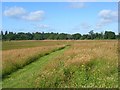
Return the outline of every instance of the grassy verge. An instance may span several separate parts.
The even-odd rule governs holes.
[[[40,87],[45,88],[75,88],[75,87],[78,88],[118,88],[118,72],[117,67],[116,65],[112,65],[112,68],[108,61],[107,60],[101,59],[95,59],[90,61],[85,64],[80,65],[79,67],[74,65],[68,66],[67,67],[63,65],[60,61],[60,67],[54,68],[54,70],[50,71],[46,70],[41,73],[40,73],[39,77],[36,78],[37,83],[35,87],[42,88]]]
[[[79,65],[79,66],[74,65],[68,66],[63,66],[66,64],[59,62],[59,68],[58,66],[52,70],[51,71],[45,70],[41,73],[40,72],[39,77],[36,78],[36,81],[37,83],[35,87],[41,88],[118,88],[118,75],[117,66],[109,63],[108,61],[101,58],[102,59],[95,59],[91,60],[88,62],[84,64]]]
[[[47,54],[43,57],[42,57],[38,60],[37,61],[30,64],[23,68],[18,70],[17,72],[13,73],[3,80],[3,87],[7,87],[26,88],[118,88],[118,50],[117,43],[116,41],[112,42],[114,41],[91,41],[73,41],[75,42],[70,44],[72,45],[66,50],[61,48],[61,50],[55,51],[57,52],[51,51],[54,53],[50,53],[48,56]]]
[[[97,42],[99,43],[93,42],[88,43],[84,42],[82,43],[78,41],[77,43],[73,43],[71,47],[66,51],[65,51],[63,55],[59,55],[59,57],[55,58],[56,59],[52,61],[48,63],[50,64],[45,65],[45,68],[41,71],[43,72],[39,72],[39,77],[38,77],[34,80],[37,82],[35,86],[33,87],[42,88],[118,88],[118,61],[117,54],[118,56],[117,47],[117,43],[109,42]]]
[[[50,63],[50,61],[54,60],[56,60],[54,59],[59,57],[59,55],[63,55],[63,52],[69,47],[67,47],[63,49],[62,48],[56,51],[49,54],[50,55],[45,55],[45,56],[38,59],[37,61],[33,62],[30,64],[21,69],[20,69],[13,73],[8,76],[8,78],[4,78],[3,81],[2,86],[3,84],[3,88],[33,88],[35,87],[37,83],[36,78],[40,77],[39,76],[39,74],[41,71],[42,73],[45,66],[46,65]]]
[[[49,54],[58,50],[64,49],[66,47],[62,45],[63,46],[48,47],[37,48],[38,50],[37,52],[37,50],[33,48],[33,49],[34,50],[30,49],[30,53],[28,53],[29,51],[29,49],[25,50],[27,49],[23,50],[19,50],[18,48],[18,54],[12,56],[18,56],[19,54],[19,57],[18,57],[13,58],[15,57],[10,58],[12,59],[8,58],[4,60],[4,58],[6,54],[2,53],[4,54],[3,57],[4,55],[3,60],[3,66],[2,77],[4,78],[8,75],[17,70],[20,69],[34,61],[38,60],[37,59],[46,55],[50,55]],[[11,50],[7,56],[11,54],[12,53]],[[25,54],[26,52],[27,56],[24,56],[23,53]],[[36,50],[35,53],[31,51]],[[22,54],[19,53],[20,51]],[[16,51],[13,52],[16,52],[17,53]],[[17,60],[14,60],[15,59]]]

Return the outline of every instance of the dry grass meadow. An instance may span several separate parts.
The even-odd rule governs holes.
[[[2,51],[2,55],[3,59],[2,58],[3,71],[3,75],[11,74],[14,70],[20,70],[17,68],[24,68],[25,65],[28,64],[28,67],[34,60],[38,61],[37,60],[40,56],[43,57],[46,55],[50,56],[51,54],[48,55],[48,53],[52,53],[52,51],[57,49],[59,52],[58,48],[66,46],[64,45],[70,45],[65,48],[65,49],[60,55],[59,53],[51,60],[49,60],[49,63],[43,65],[42,71],[38,71],[35,77],[33,75],[34,79],[31,79],[32,85],[35,88],[85,88],[94,88],[92,87],[101,88],[117,88],[118,86],[118,41],[116,40],[92,40],[74,41],[70,40],[72,41],[42,41],[42,45],[39,44],[38,41],[35,41],[38,44],[33,45],[32,47],[24,48],[20,48],[18,44],[17,48],[18,46],[19,48],[8,49],[9,46],[4,46],[8,48]],[[9,88],[9,80],[7,80],[6,83],[3,83],[3,86],[7,87],[8,86]],[[20,84],[23,84],[25,88],[26,87],[28,86],[23,83]],[[29,41],[31,42],[29,43],[34,42],[34,41]],[[16,43],[18,43],[17,40]],[[5,45],[5,43],[2,44]],[[50,45],[47,44],[50,43]],[[16,82],[17,84],[17,79]],[[16,87],[18,86],[13,86]],[[4,78],[3,81],[4,82]]]
[[[2,61],[3,66],[2,71],[3,69],[3,76],[7,74],[9,74],[19,68],[21,68],[26,65],[34,61],[38,58],[47,54],[48,54],[53,50],[57,49],[61,47],[63,47],[63,45],[54,45],[54,47],[52,46],[45,46],[39,47],[29,48],[21,49],[7,50],[2,52],[2,56],[3,62]]]

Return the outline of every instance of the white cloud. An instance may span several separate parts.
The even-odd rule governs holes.
[[[94,29],[96,30],[97,29],[98,30],[102,28],[103,28],[103,24],[99,23],[96,24]]]
[[[96,25],[95,28],[96,29],[100,29],[109,24],[114,23],[118,21],[118,12],[117,11],[109,10],[102,10],[98,13],[99,19],[99,20]]]
[[[38,24],[40,25],[35,25],[39,28],[44,28],[42,29],[46,28],[50,28],[50,26],[45,24]]]
[[[50,26],[52,25],[44,24],[37,24],[33,23],[35,24],[30,24],[34,26],[34,30],[38,31],[51,32],[55,32],[56,28],[55,30],[55,27]]]
[[[89,23],[83,22],[85,23],[81,23],[81,28],[87,30],[91,28],[91,25],[87,24]]]
[[[44,17],[44,11],[40,10],[31,12],[27,12],[24,8],[20,7],[18,7],[14,6],[14,7],[7,8],[3,13],[5,14],[3,15],[10,17],[24,20],[29,21],[41,21]]]
[[[101,22],[106,23],[104,24],[108,23],[117,22],[118,16],[118,12],[117,11],[107,10],[103,10],[101,11],[100,11],[98,15],[101,19]]]
[[[72,8],[84,8],[85,6],[86,5],[82,2],[75,2],[71,3],[69,7]]]
[[[77,25],[72,28],[72,30],[78,30],[78,31],[82,30],[86,31],[87,29],[87,31],[92,29],[92,25],[90,25],[90,24],[86,22],[82,22],[82,23]]]
[[[13,17],[17,17],[26,13],[25,9],[21,7],[19,7],[13,6],[15,7],[8,8],[8,9],[4,11],[4,15],[6,16]]]
[[[97,30],[102,29],[108,25],[114,23],[116,23],[118,20],[118,12],[113,10],[101,10],[98,14],[98,20],[96,24],[97,25],[89,25],[91,24],[84,22],[83,24],[82,22],[80,26],[76,26],[75,29],[79,29],[80,31],[80,28],[84,30],[88,30],[92,29]]]
[[[34,11],[36,12],[31,12],[26,15],[24,15],[23,14],[22,19],[30,21],[38,21],[42,20],[44,15],[44,11]]]

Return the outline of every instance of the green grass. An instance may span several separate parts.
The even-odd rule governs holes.
[[[95,46],[93,46],[92,42],[88,41],[90,42],[88,45],[88,42],[84,42],[87,44],[77,42],[70,42],[72,43],[70,47],[66,47],[66,48],[63,47],[53,51],[49,53],[47,53],[42,57],[38,58],[35,62],[33,62],[26,66],[11,74],[7,77],[3,79],[3,88],[118,88],[118,64],[116,55],[114,55],[114,53],[115,52],[111,53],[108,52],[112,52],[113,49],[117,49],[116,48],[111,46],[112,42],[111,43],[111,44],[107,44],[100,49],[98,48],[103,45],[98,43],[95,43]],[[86,62],[85,63],[81,63],[79,58],[82,58],[82,54],[84,57],[84,54],[87,56],[85,56],[86,58],[89,53],[93,53],[91,52],[86,53],[84,53],[91,50],[96,51],[95,54],[96,54],[97,50],[101,51],[100,57],[98,54],[98,57],[92,58]],[[67,63],[67,61],[76,60],[75,57],[80,54],[81,56],[76,57],[78,58],[76,59],[80,61],[78,62],[72,63]],[[41,40],[41,46],[47,45],[47,44],[51,42],[44,43]],[[16,43],[16,49],[23,44],[18,43],[20,44],[17,45]],[[29,47],[30,41],[28,45],[29,46],[25,45],[25,47],[21,47],[19,48],[24,48]],[[76,53],[77,49],[79,51],[83,50],[82,51],[81,53],[79,52]],[[53,43],[49,45],[54,45],[55,42],[52,42]],[[61,42],[57,42],[55,43],[61,44]],[[73,49],[71,49],[72,45],[74,45]],[[78,43],[77,46],[73,43]],[[106,54],[111,54],[109,55],[105,57]],[[104,46],[105,43],[102,42]],[[12,45],[11,47],[13,49],[14,49]],[[79,47],[80,47],[84,47],[80,49]],[[87,50],[83,52],[84,49]],[[87,60],[85,59],[83,58],[83,60]],[[91,49],[94,48],[95,50]],[[31,46],[34,47],[34,46],[35,45]],[[92,45],[91,46],[91,47],[88,46]],[[99,47],[97,46],[98,44],[99,46]],[[7,48],[10,49],[10,47]],[[103,49],[103,51],[100,50]],[[36,46],[38,45],[37,43]],[[111,47],[108,46],[110,45]]]
[[[50,55],[45,56],[41,58],[37,61],[16,72],[10,75],[9,78],[4,79],[3,84],[4,89],[5,87],[24,88],[64,88],[62,87],[71,88],[75,88],[73,87],[80,88],[101,88],[117,88],[118,86],[118,76],[117,69],[116,65],[112,65],[112,67],[111,68],[107,68],[111,66],[106,60],[102,59],[96,59],[92,60],[89,62],[85,64],[80,65],[79,67],[74,65],[66,67],[66,66],[63,65],[65,64],[60,62],[60,66],[56,68],[54,69],[56,70],[46,72],[42,71],[46,68],[44,66],[48,64],[50,60],[54,60],[58,57],[55,58],[55,56],[58,56],[63,53],[65,49],[59,51],[51,53]]]
[[[79,66],[81,67],[77,67],[73,76],[73,80],[75,84],[76,83],[77,84],[73,87],[81,87],[96,88],[94,87],[99,88],[97,87],[102,88],[117,88],[118,86],[118,75],[117,66],[115,65],[109,65],[109,62],[107,60],[103,59],[96,59],[92,60],[86,64],[84,65]]]
[[[108,63],[109,62],[103,59],[95,59],[85,64],[83,64],[79,66],[71,65],[73,66],[69,66],[67,67],[63,65],[65,64],[60,64],[60,67],[55,68],[55,71],[53,71],[49,72],[51,71],[46,72],[50,74],[42,73],[40,73],[39,78],[38,76],[36,80],[38,80],[38,85],[36,85],[39,89],[40,87],[45,88],[73,88],[77,87],[75,88],[118,88],[118,73],[116,65],[112,65],[112,68],[111,65]],[[111,68],[106,68],[109,67]]]
[[[62,42],[67,43],[64,41],[49,41],[51,40],[47,41],[43,41],[37,40],[39,41],[3,41],[2,44],[2,50],[8,50],[15,49],[28,48],[34,47],[47,46],[61,45],[64,43]]]
[[[6,69],[2,71],[2,77],[4,78],[8,75],[9,75],[19,69],[24,68],[24,66],[28,65],[33,62],[37,60],[41,57],[46,56],[44,55],[48,55],[53,52],[57,52],[56,51],[64,49],[64,48],[68,46],[64,46],[62,47],[56,48],[47,52],[45,52],[35,55],[31,57],[28,57],[26,61],[27,62],[20,64],[22,63],[17,64],[19,63],[14,63],[8,62],[12,64],[10,65],[9,63],[9,65]],[[0,72],[0,74],[1,74],[1,73]]]
[[[40,58],[36,61],[26,66],[22,69],[20,69],[17,71],[8,76],[8,78],[5,78],[3,81],[3,88],[13,88],[11,87],[18,88],[32,88],[36,86],[36,81],[35,81],[38,76],[39,78],[39,73],[42,72],[42,68],[43,69],[45,64],[49,63],[50,60],[54,60],[54,58],[60,56],[58,55],[63,53],[65,49],[61,49],[58,51],[56,51],[50,54]]]

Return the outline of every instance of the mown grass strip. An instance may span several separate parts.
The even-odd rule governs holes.
[[[62,55],[64,51],[65,50],[69,48],[70,47],[66,46],[63,48],[58,48],[60,49],[53,52],[48,55],[46,55],[42,57],[41,57],[37,60],[26,66],[22,69],[20,69],[13,73],[8,76],[8,78],[4,78],[3,81],[3,88],[31,88],[35,87],[36,83],[36,81],[35,81],[38,76],[39,78],[39,73],[43,71],[44,66],[48,64],[51,60],[55,60],[56,57],[59,57],[59,55]]]
[[[55,69],[55,71],[51,70],[44,70],[43,69],[44,73],[40,73],[39,77],[36,80],[38,84],[36,87],[41,88],[72,88],[103,88],[118,88],[118,78],[117,66],[115,65],[112,67],[110,67],[112,63],[110,64],[106,59],[100,58],[94,58],[96,59],[92,59],[88,62],[84,64],[82,64],[78,66],[74,65],[65,66],[61,64],[60,67],[53,68]]]
[[[70,45],[66,45],[59,48],[56,48],[50,51],[51,52],[41,53],[37,55],[29,58],[28,58],[27,62],[22,65],[14,64],[13,63],[14,67],[14,68],[10,70],[9,71],[9,72],[2,73],[2,78],[5,78],[12,73],[18,70],[19,69],[25,68],[24,67],[24,66],[28,65],[33,62],[37,60],[41,57],[48,55],[53,52],[55,52],[59,50],[61,50],[67,47],[68,46]]]

